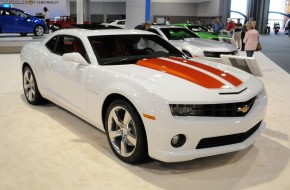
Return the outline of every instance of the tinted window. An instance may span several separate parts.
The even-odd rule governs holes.
[[[24,18],[27,18],[27,15],[24,13],[20,11],[16,10],[11,10],[11,16],[16,16]]]
[[[206,28],[202,26],[197,26],[191,25],[193,26],[188,26],[189,29],[193,31],[197,31],[206,32],[208,31],[207,28]]]
[[[82,42],[79,38],[72,36],[68,36],[60,35],[54,37],[50,40],[48,41],[46,45],[48,49],[54,53],[62,56],[63,54],[68,53],[74,53],[76,52],[81,54],[88,63],[89,63],[89,59],[86,51],[84,46]]]
[[[144,58],[165,57],[172,56],[176,56],[181,57],[183,54],[180,52],[170,44],[161,38],[155,35],[113,35],[111,36],[95,36],[89,37],[90,42],[99,61],[103,64],[112,64],[135,63],[139,60]]]
[[[178,40],[186,38],[199,38],[194,33],[189,30],[185,28],[160,28],[160,29],[165,35],[169,40]]]
[[[52,52],[54,51],[54,49],[57,39],[57,37],[54,37],[46,43],[46,47]]]

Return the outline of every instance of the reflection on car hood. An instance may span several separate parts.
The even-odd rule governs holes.
[[[217,41],[211,40],[202,39],[198,38],[187,38],[183,40],[172,40],[170,41],[181,43],[184,45],[186,45],[186,44],[194,46],[200,48],[204,51],[208,51],[223,52],[231,52],[237,50],[236,47],[228,43],[224,42]]]
[[[217,64],[212,66],[194,61],[171,57],[172,58],[156,58],[140,60],[135,64],[110,66],[110,70],[119,77],[125,78],[132,83],[138,83],[138,86],[144,86],[150,91],[155,93],[163,97],[167,97],[168,100],[178,98],[178,99],[195,101],[200,100],[204,100],[213,98],[217,100],[221,98],[219,93],[237,93],[241,92],[245,89],[252,89],[248,85],[249,80],[253,79],[249,74],[235,68],[227,66],[223,64]],[[232,100],[242,97],[235,95]],[[250,95],[244,92],[242,96],[248,96]],[[257,90],[261,90],[260,86]],[[256,90],[252,91],[256,93]]]
[[[114,70],[125,74],[132,75],[135,77],[144,79],[149,77],[149,81],[162,81],[161,78],[167,78],[163,81],[165,86],[169,84],[174,81],[187,81],[187,84],[204,88],[211,89],[234,89],[242,85],[248,81],[251,76],[236,69],[232,70],[233,67],[226,67],[228,66],[218,64],[212,65],[200,63],[192,60],[187,60],[182,58],[172,57],[168,58],[154,58],[139,60],[136,64],[124,65],[116,66]]]

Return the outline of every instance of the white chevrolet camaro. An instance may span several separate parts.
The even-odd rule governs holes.
[[[168,42],[157,35],[145,31],[127,30],[100,30],[69,29],[57,31],[41,42],[33,42],[25,45],[21,52],[21,62],[23,77],[23,86],[25,97],[30,104],[37,105],[49,100],[82,118],[105,132],[112,150],[116,156],[126,163],[138,163],[146,161],[149,157],[166,162],[177,162],[191,160],[196,158],[236,151],[247,148],[255,141],[265,127],[264,117],[267,103],[267,96],[261,80],[241,70],[225,65],[216,63],[198,62],[184,58],[184,54]]]

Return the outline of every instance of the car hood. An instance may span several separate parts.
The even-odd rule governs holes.
[[[135,64],[125,65],[121,65],[110,67],[114,73],[118,73],[118,77],[123,77],[135,85],[142,86],[157,95],[169,101],[174,101],[178,100],[183,101],[204,101],[213,100],[224,101],[220,94],[238,94],[246,90],[252,93],[262,89],[260,82],[256,82],[258,87],[251,87],[248,83],[253,77],[247,73],[232,67],[227,66],[222,64],[212,63],[214,65],[204,64],[190,60],[186,60],[174,57],[169,58],[156,58],[140,60]],[[237,96],[232,100],[235,101],[238,96]],[[241,96],[239,99],[243,99]]]
[[[229,43],[217,41],[211,40],[202,39],[198,38],[187,38],[183,40],[171,40],[172,42],[179,43],[185,45],[189,45],[197,47],[203,50],[204,51],[221,52],[232,52],[237,50],[237,48]]]

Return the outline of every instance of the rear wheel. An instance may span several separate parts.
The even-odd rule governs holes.
[[[110,104],[106,113],[105,124],[107,135],[108,140],[112,150],[117,157],[123,161],[130,164],[139,163],[146,161],[148,159],[147,142],[144,128],[141,120],[138,114],[132,106],[127,102],[123,100],[116,100]]]
[[[34,35],[37,36],[42,36],[43,35],[45,31],[44,32],[44,27],[40,25],[37,25],[34,30]]]
[[[23,71],[23,86],[24,94],[28,102],[33,105],[38,105],[44,103],[45,100],[41,95],[38,89],[37,83],[33,72],[31,68],[28,66],[26,66]]]

